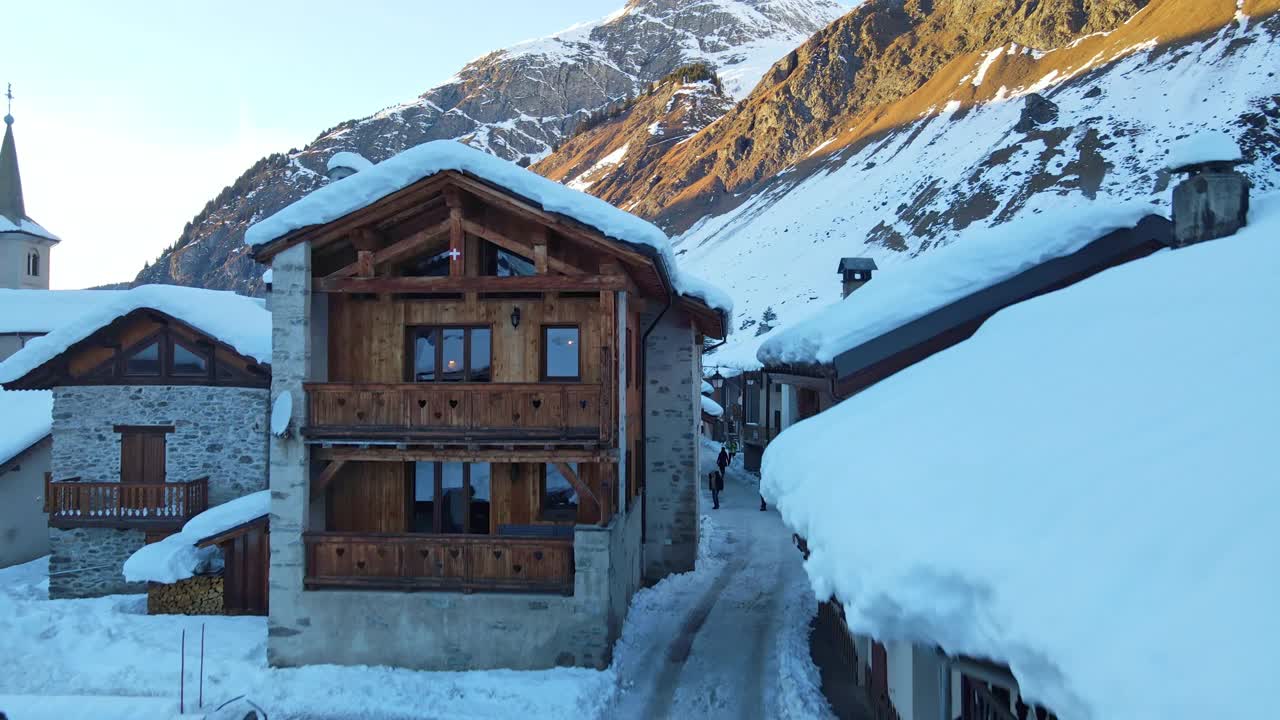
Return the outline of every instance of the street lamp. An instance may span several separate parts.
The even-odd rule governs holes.
[[[711,378],[711,383],[714,388],[719,389],[723,387],[724,382],[725,378],[721,374],[717,368],[715,373]]]

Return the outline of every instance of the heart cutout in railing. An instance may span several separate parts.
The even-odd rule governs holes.
[[[357,411],[356,414],[356,418],[359,420],[364,420],[366,416],[365,412],[363,411]]]
[[[345,398],[339,397],[336,401],[337,405],[341,407],[345,406],[346,402]]]
[[[543,558],[543,552],[541,551],[536,551],[533,553],[533,557],[537,560],[542,560]]]
[[[456,399],[450,399],[449,402],[449,406],[452,408],[456,408],[458,404],[458,400]]]
[[[443,416],[441,411],[436,411],[434,414],[434,418],[438,420],[442,419]]]
[[[520,413],[516,412],[517,413],[513,413],[513,420],[517,421],[521,418]]]
[[[340,547],[335,550],[337,556],[342,557],[345,553],[345,549]]]
[[[542,404],[542,400],[539,398],[533,398],[531,405],[536,409],[540,408]]]
[[[427,558],[429,554],[429,551],[425,549],[420,549],[419,552],[422,558]]]
[[[365,568],[366,563],[362,560],[360,560],[356,562],[356,564],[357,568],[361,569]]]
[[[418,399],[417,403],[420,409],[422,409],[426,407],[427,403],[428,402],[424,399]]]
[[[502,555],[502,551],[496,550],[492,552],[495,559],[501,559]]]
[[[455,548],[456,549],[450,549],[449,552],[450,556],[455,559],[459,557],[459,550]]]
[[[385,557],[386,551],[384,548],[378,548],[376,552],[380,558]]]
[[[513,564],[513,571],[518,574],[522,572],[523,567],[519,564],[515,564],[514,566]]]

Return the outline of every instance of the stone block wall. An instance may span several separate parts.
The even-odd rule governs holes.
[[[208,475],[210,505],[216,505],[265,488],[267,481],[268,393],[266,389],[199,386],[74,386],[54,388],[52,470],[55,480],[78,476],[85,482],[118,482],[120,469],[120,434],[113,431],[115,425],[173,425],[176,431],[166,435],[166,475],[169,482],[184,482]]]
[[[145,543],[145,533],[141,530],[92,527],[67,529],[49,528],[50,557],[49,564],[50,577],[48,595],[50,599],[96,597],[113,594],[144,592],[146,584],[125,582],[122,571],[124,561]]]
[[[147,614],[220,615],[224,610],[224,580],[222,575],[200,575],[173,583],[147,583]]]
[[[645,360],[646,444],[646,504],[644,556],[644,577],[650,580],[658,580],[670,574],[692,570],[697,556],[699,517],[698,501],[701,352],[689,317],[673,309],[666,313],[647,339]],[[646,328],[653,319],[643,318]]]

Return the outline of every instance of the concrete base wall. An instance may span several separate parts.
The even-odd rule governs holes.
[[[301,587],[285,590],[273,575],[268,637],[268,662],[275,667],[312,664],[387,665],[426,670],[465,670],[505,668],[527,670],[564,666],[607,667],[632,595],[639,586],[639,513],[617,517],[609,527],[579,526],[575,535],[575,588],[573,596],[511,593],[396,592],[351,590],[305,591]],[[279,532],[273,528],[273,547]]]
[[[49,539],[46,515],[43,511],[44,475],[50,468],[51,440],[46,438],[0,466],[0,568],[30,561],[49,553]]]
[[[125,560],[145,544],[145,533],[141,530],[105,528],[78,528],[64,530],[49,527],[48,534],[50,549],[49,571],[50,575],[48,597],[52,599],[95,597],[113,594],[145,592],[146,583],[129,583],[125,581],[122,570]]]
[[[701,419],[701,354],[690,318],[673,309],[666,313],[648,337],[645,356],[646,452],[644,575],[647,579],[658,580],[668,575],[692,570],[697,556],[698,537],[699,427]],[[653,318],[644,318],[646,327]]]

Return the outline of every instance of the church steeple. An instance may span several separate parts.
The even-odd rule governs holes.
[[[7,113],[4,117],[5,131],[3,142],[0,146],[0,213],[16,224],[20,223],[26,216],[16,151],[12,128],[14,119],[11,113],[12,103],[12,88],[10,84],[5,95],[8,101]]]

